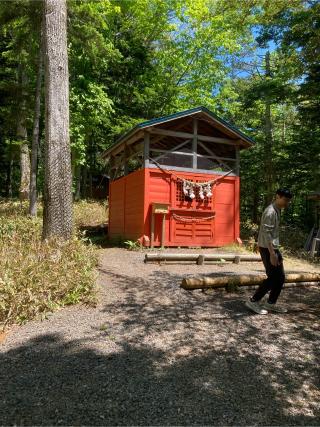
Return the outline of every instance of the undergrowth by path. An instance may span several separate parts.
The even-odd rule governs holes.
[[[41,205],[36,219],[27,216],[27,203],[22,204],[18,201],[0,201],[0,330],[14,323],[22,323],[34,318],[45,317],[47,313],[66,305],[79,303],[92,304],[96,303],[95,287],[97,256],[97,248],[87,239],[78,232],[78,227],[91,222],[98,223],[104,219],[106,210],[104,205],[96,202],[86,202],[82,201],[74,205],[75,219],[75,228],[74,237],[68,241],[53,239],[45,242],[41,242],[42,215]]]

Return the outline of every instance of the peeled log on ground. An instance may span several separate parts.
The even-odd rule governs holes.
[[[144,263],[150,262],[171,261],[191,261],[198,262],[201,258],[201,264],[206,261],[218,261],[222,259],[226,261],[231,261],[235,262],[244,261],[261,261],[260,255],[242,254],[235,254],[229,253],[221,254],[217,253],[207,254],[202,254],[186,253],[182,254],[166,253],[156,254],[147,254],[146,253]]]
[[[219,288],[224,287],[228,285],[238,286],[259,285],[267,277],[264,275],[226,275],[228,276],[210,277],[202,277],[186,278],[182,280],[181,287],[189,290],[195,289],[214,288]],[[285,276],[285,283],[300,282],[320,282],[320,273],[292,273]]]

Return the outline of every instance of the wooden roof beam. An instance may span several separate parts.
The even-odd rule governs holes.
[[[128,146],[133,144],[142,138],[143,138],[143,130],[136,133],[129,139],[124,143],[123,143],[116,147],[112,147],[103,153],[103,155],[102,155],[104,158],[109,156],[112,155],[116,155],[121,152],[124,151],[126,145]]]
[[[155,128],[149,128],[145,130],[153,134],[170,136],[180,138],[188,138],[192,139],[194,135],[191,133],[175,131],[168,130],[157,128],[153,127]],[[201,135],[197,135],[198,140],[208,142],[212,142],[233,145],[237,145],[239,144],[239,140],[233,140],[228,138],[224,138],[209,136]]]

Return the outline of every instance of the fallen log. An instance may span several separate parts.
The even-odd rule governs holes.
[[[182,280],[181,287],[185,289],[191,290],[195,289],[216,288],[221,288],[227,286],[241,286],[260,285],[266,277],[265,275],[226,275],[228,276],[208,277],[197,277],[185,278]],[[285,283],[298,282],[320,282],[320,273],[292,273],[285,276]]]
[[[144,261],[145,263],[150,262],[173,261],[195,261],[198,265],[202,265],[206,261],[218,261],[220,260],[231,261],[235,263],[238,263],[242,261],[261,261],[261,257],[259,255],[243,254],[207,254],[195,254],[191,253],[185,254],[161,253],[162,254],[146,254]]]
[[[310,281],[308,282],[303,281],[299,282],[286,282],[284,286],[285,286],[285,288],[301,287],[316,286],[320,285],[320,282],[316,281]],[[249,287],[253,289],[258,288],[258,285],[248,285]]]

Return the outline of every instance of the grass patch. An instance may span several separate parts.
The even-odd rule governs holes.
[[[77,228],[84,227],[89,225],[94,226],[92,225],[105,224],[108,220],[108,206],[106,201],[82,200],[74,203],[74,218],[75,224]]]
[[[41,242],[41,230],[42,226],[41,207],[39,209],[39,217],[34,219],[27,216],[27,203],[21,204],[17,201],[0,201],[0,324],[2,329],[13,323],[22,323],[34,318],[43,318],[48,313],[62,306],[79,303],[95,304],[96,300],[95,287],[97,256],[97,250],[87,239],[83,238],[76,232],[73,238],[68,241],[53,239],[47,242]],[[92,220],[98,223],[104,217],[105,207],[98,203],[88,202],[80,202],[75,204],[75,231],[79,226]]]
[[[236,243],[232,243],[225,245],[221,248],[221,252],[224,253],[224,252],[229,253],[227,252],[239,254],[244,253],[242,254],[247,254],[249,250],[249,248],[245,246],[242,246]]]

